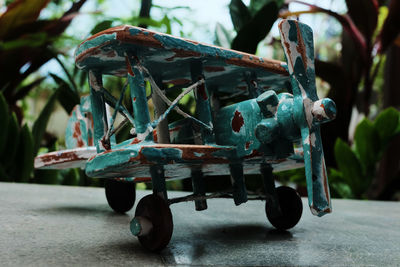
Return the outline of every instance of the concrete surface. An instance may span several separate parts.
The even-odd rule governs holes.
[[[274,230],[272,226],[267,222],[264,211],[264,201],[251,201],[236,208],[230,199],[209,200],[209,210],[198,212],[194,211],[194,203],[183,203],[171,205],[174,219],[174,232],[170,245],[159,254],[150,253],[142,249],[136,238],[129,233],[129,224],[134,212],[134,208],[126,216],[113,213],[106,203],[103,189],[4,183],[0,183],[0,266],[63,266],[67,265],[92,266],[134,266],[185,265],[256,265],[307,266],[311,265],[336,266],[389,266],[400,265],[400,202],[388,202],[333,200],[333,213],[321,218],[313,217],[306,206],[300,223],[290,231],[281,233]],[[138,191],[138,199],[150,192]],[[170,196],[181,196],[183,193],[170,193]]]

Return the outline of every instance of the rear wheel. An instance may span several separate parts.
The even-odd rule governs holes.
[[[292,188],[285,186],[281,186],[275,189],[278,197],[279,204],[281,211],[281,216],[272,216],[271,209],[268,208],[267,203],[265,209],[267,217],[271,224],[276,228],[280,230],[286,230],[291,228],[295,226],[299,221],[302,215],[303,207],[302,203],[301,198],[297,192]]]
[[[136,184],[132,182],[128,182],[111,179],[107,179],[105,182],[105,192],[108,204],[115,211],[119,213],[124,213],[130,210],[133,206],[135,202],[136,194]]]

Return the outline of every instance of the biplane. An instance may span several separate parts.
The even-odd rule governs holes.
[[[313,39],[311,27],[296,21],[284,20],[279,24],[282,45],[286,58],[286,63],[131,26],[121,26],[108,29],[92,36],[81,43],[75,53],[77,67],[88,72],[90,91],[90,96],[82,97],[80,105],[76,106],[70,116],[66,133],[66,150],[52,152],[40,155],[35,159],[35,168],[61,168],[82,167],[89,177],[106,178],[105,191],[109,205],[117,212],[126,212],[133,207],[135,200],[135,182],[151,182],[153,193],[144,197],[138,202],[134,217],[130,224],[131,231],[145,248],[154,251],[164,248],[170,241],[173,229],[172,215],[169,205],[184,201],[194,201],[196,210],[207,210],[207,199],[219,197],[232,197],[236,206],[253,198],[247,192],[244,177],[249,174],[258,174],[264,185],[265,212],[270,223],[278,229],[290,229],[298,223],[302,214],[302,200],[294,189],[284,186],[276,187],[272,172],[305,166],[308,200],[312,214],[319,216],[331,212],[331,206],[328,183],[320,132],[320,125],[335,118],[336,110],[334,102],[327,98],[319,99],[316,92]],[[193,194],[178,198],[168,198],[166,180],[190,178],[193,186]],[[204,176],[230,175],[232,186],[229,192],[206,193]],[[102,75],[111,75],[127,78],[118,99],[103,87]],[[177,104],[188,93],[193,93],[196,105],[194,113],[186,112]],[[125,124],[131,124],[131,138],[116,144],[115,135]],[[173,101],[165,95],[173,87],[181,92]],[[181,119],[167,123],[172,110],[180,114]],[[125,107],[123,100],[128,90],[131,107]],[[149,108],[149,99],[153,102],[155,116],[151,119]],[[151,84],[151,94],[146,93],[146,84]],[[123,118],[117,126],[116,120],[117,114]],[[239,95],[243,100],[232,103]]]

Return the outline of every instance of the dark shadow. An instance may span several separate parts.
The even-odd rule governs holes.
[[[122,253],[127,254],[138,254],[145,255],[149,257],[152,257],[159,256],[159,253],[150,251],[141,246],[139,242],[134,241],[138,239],[136,237],[132,236],[132,240],[130,241],[119,242],[111,243],[107,244],[107,251],[111,252],[114,251],[118,254]]]
[[[205,228],[201,238],[217,240],[222,241],[228,241],[232,242],[236,241],[241,244],[243,241],[247,241],[251,242],[258,241],[266,242],[271,241],[280,241],[289,240],[294,236],[288,231],[281,231],[274,229],[269,228],[265,226],[259,224],[255,224],[239,225],[234,224],[232,225],[214,226]]]
[[[63,214],[67,214],[73,216],[86,216],[90,215],[92,216],[96,216],[100,215],[110,217],[108,216],[117,217],[125,217],[129,216],[126,213],[124,214],[114,212],[112,209],[104,205],[95,205],[85,207],[79,206],[55,206],[50,208],[38,209],[34,211],[50,215],[52,214],[56,214],[58,215]]]
[[[289,231],[285,230],[271,229],[266,232],[266,239],[270,241],[280,241],[291,240],[293,237],[292,233]]]

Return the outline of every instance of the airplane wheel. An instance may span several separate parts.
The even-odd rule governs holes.
[[[270,223],[276,228],[280,230],[286,230],[291,228],[295,226],[299,221],[302,215],[303,206],[301,198],[297,192],[297,191],[292,188],[285,186],[281,186],[275,189],[278,195],[278,199],[282,213],[282,215],[278,217],[272,217],[270,213],[270,209],[267,208],[267,202],[265,208],[267,217]]]
[[[166,201],[162,198],[156,195],[151,194],[146,196],[140,200],[136,208],[135,217],[144,217],[149,220],[152,224],[152,228],[150,232],[145,235],[139,235],[138,238],[142,246],[151,251],[159,251],[167,246],[172,236],[173,228],[173,223],[172,214],[170,209]]]
[[[119,213],[124,213],[130,210],[133,206],[135,202],[136,194],[136,184],[131,182],[127,182],[110,179],[106,179],[105,184],[105,192],[108,204],[115,211]]]

